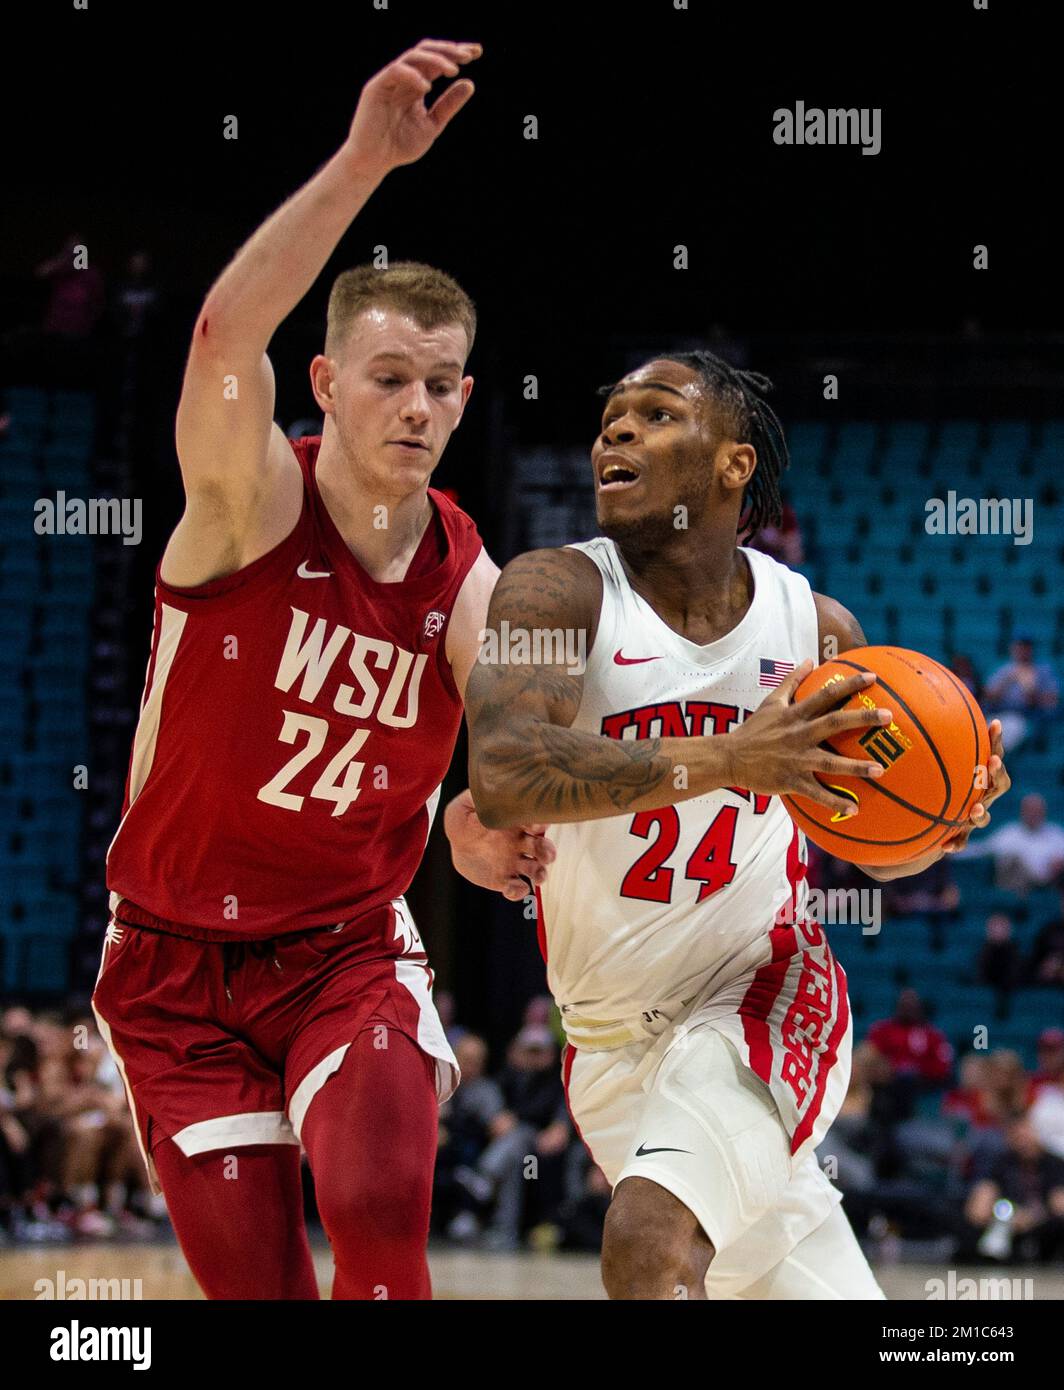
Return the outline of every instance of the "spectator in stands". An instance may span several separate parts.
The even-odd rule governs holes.
[[[899,1094],[890,1062],[867,1040],[854,1049],[849,1088],[836,1120],[817,1151],[817,1159],[843,1193],[844,1207],[855,1231],[862,1240],[876,1230],[901,1232],[919,1238],[949,1239],[955,1225],[954,1219],[928,1191],[922,1176],[908,1172],[903,1119],[908,1109],[906,1100]],[[939,1147],[952,1148],[952,1137],[948,1131],[939,1136]]]
[[[945,856],[921,873],[888,882],[884,889],[884,908],[888,915],[926,914],[936,916],[956,912],[960,904],[960,891],[954,879],[950,858]]]
[[[927,1021],[924,1003],[915,989],[908,988],[900,991],[893,1018],[875,1023],[868,1032],[868,1041],[893,1065],[895,1089],[911,1106],[919,1095],[937,1090],[944,1086],[950,1075],[953,1062],[953,1049],[943,1033]]]
[[[159,293],[153,279],[151,254],[146,249],[132,252],[127,261],[124,278],[119,282],[114,295],[113,308],[119,335],[123,340],[136,341],[143,337],[150,325],[159,300]]]
[[[1004,1119],[998,1092],[995,1087],[989,1057],[983,1053],[971,1052],[962,1057],[958,1067],[958,1085],[944,1095],[942,1101],[942,1113],[945,1118],[963,1120],[970,1131],[987,1130],[999,1127]]]
[[[830,1155],[835,1159],[833,1178],[845,1194],[869,1193],[873,1189],[878,1178],[891,1176],[898,1166],[899,1158],[893,1138],[893,1127],[903,1117],[893,1085],[894,1076],[891,1064],[870,1042],[864,1041],[854,1048],[848,1089],[836,1119],[817,1152],[822,1166]]]
[[[17,1113],[17,1102],[15,1093],[11,1086],[12,1070],[15,1054],[15,1044],[12,1038],[0,1031],[0,1234],[11,1234],[17,1208],[30,1184],[28,1170],[29,1136]]]
[[[985,930],[985,940],[979,955],[977,965],[977,982],[990,987],[1007,996],[1019,984],[1022,972],[1022,960],[1020,950],[1013,938],[1013,924],[1005,913],[995,913],[987,919]]]
[[[1026,1104],[1027,1078],[1021,1058],[1013,1051],[1000,1049],[991,1054],[970,1053],[961,1061],[958,1086],[943,1098],[942,1113],[945,1118],[964,1122],[963,1147],[958,1156],[965,1170],[971,1172],[982,1170],[1005,1150],[1005,1132],[1007,1124],[1024,1113]]]
[[[12,1075],[19,1071],[31,1071],[36,1067],[38,1051],[35,1035],[34,1019],[29,1010],[21,1006],[13,1006],[6,1009],[0,1022],[0,1035],[9,1040],[12,1046],[11,1056],[8,1065],[10,1083]]]
[[[78,268],[78,247],[86,245],[78,234],[71,233],[58,254],[40,263],[35,270],[36,277],[49,282],[49,295],[43,318],[42,328],[45,335],[51,338],[73,341],[86,340],[92,336],[104,313],[105,301],[103,276],[93,260],[85,254],[87,263]]]
[[[0,1223],[16,1238],[34,1241],[90,1235],[148,1235],[154,1226],[133,1213],[137,1203],[154,1217],[164,1213],[147,1193],[144,1170],[119,1074],[90,1017],[74,1018],[67,1025],[49,1014],[30,1019],[24,1009],[6,1011],[0,1034]]]
[[[524,1011],[522,1027],[539,1026],[549,1028],[558,1046],[564,1045],[565,1035],[561,1023],[560,1014],[552,996],[548,994],[541,994],[530,999]]]
[[[1030,1081],[1028,1118],[1043,1147],[1057,1157],[1064,1158],[1064,1030],[1049,1027],[1040,1035],[1038,1047],[1039,1069]]]
[[[1064,885],[1060,887],[1060,916],[1042,926],[1034,939],[1026,968],[1026,981],[1034,985],[1064,985]]]
[[[852,889],[867,890],[870,885],[868,877],[856,865],[827,854],[823,854],[821,871],[822,883],[814,886],[822,886],[824,891],[837,890],[842,892]]]
[[[494,1193],[494,1185],[488,1176],[478,1170],[478,1165],[496,1129],[494,1124],[505,1108],[502,1092],[497,1082],[486,1075],[488,1052],[485,1042],[473,1033],[462,1032],[453,1044],[463,1081],[455,1093],[441,1108],[439,1141],[433,1202],[433,1217],[453,1240],[471,1240],[480,1234],[481,1223]]]
[[[434,1002],[448,1041],[453,1049],[457,1044],[458,1040],[465,1036],[467,1030],[455,1022],[455,1003],[454,998],[450,991],[442,990],[434,993]],[[465,1074],[463,1069],[463,1078]]]
[[[1020,801],[1020,820],[1001,827],[977,843],[972,840],[961,853],[970,858],[993,855],[998,886],[1024,895],[1034,887],[1044,887],[1054,882],[1064,869],[1064,827],[1047,820],[1045,799],[1037,793],[1028,793]]]
[[[1016,751],[1033,726],[1041,725],[1057,708],[1059,697],[1059,685],[1053,668],[1047,663],[1034,663],[1032,638],[1024,636],[1016,639],[1011,646],[1011,659],[990,676],[984,692],[984,700],[991,717],[1001,719],[1003,740],[1007,750]]]
[[[1022,1059],[1018,1052],[1007,1048],[999,1048],[989,1054],[990,1081],[991,1091],[1003,1122],[1017,1117],[1023,1113],[1027,1105],[1030,1081]]]
[[[494,1138],[477,1167],[496,1184],[497,1203],[486,1240],[491,1249],[517,1249],[526,1216],[526,1200],[532,1198],[539,1222],[555,1223],[563,1195],[564,1170],[563,1159],[572,1134],[559,1069],[554,1036],[544,1024],[525,1025],[509,1048],[507,1064],[499,1079],[507,1109],[495,1117],[491,1127]]]
[[[796,513],[788,501],[784,500],[779,525],[765,525],[749,542],[751,547],[762,551],[778,561],[792,567],[797,567],[804,563],[804,549],[800,525]]]
[[[949,664],[949,668],[962,682],[977,701],[981,701],[980,684],[973,662],[967,654],[955,653]]]
[[[611,1187],[605,1175],[584,1149],[582,1163],[582,1188],[578,1196],[565,1202],[560,1210],[561,1239],[560,1244],[563,1249],[598,1253],[601,1248],[605,1218],[611,1199]]]
[[[991,1161],[975,1180],[966,1199],[964,1214],[969,1227],[963,1255],[971,1256],[975,1251],[996,1259],[1049,1261],[1064,1250],[1064,1160],[1045,1151],[1029,1121],[1023,1117],[1012,1120],[1007,1127],[1005,1152]]]
[[[1053,1027],[1043,1029],[1039,1036],[1037,1046],[1037,1070],[1030,1079],[1026,1100],[1029,1104],[1033,1103],[1045,1087],[1064,1086],[1064,1029]]]
[[[1043,1088],[1029,1110],[1028,1119],[1039,1141],[1048,1153],[1064,1160],[1064,1086],[1055,1085]]]
[[[1044,887],[1054,882],[1064,870],[1064,827],[1047,820],[1045,799],[1038,793],[1028,793],[1020,801],[1020,820],[1001,827],[976,844],[970,843],[962,852],[970,858],[993,856],[995,860],[996,880],[999,887],[1025,894],[1033,887]]]

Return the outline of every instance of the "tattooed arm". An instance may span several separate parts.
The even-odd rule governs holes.
[[[834,732],[883,722],[876,712],[831,712],[869,679],[859,675],[794,706],[793,691],[812,663],[802,663],[741,727],[726,735],[619,740],[572,729],[583,691],[583,676],[564,663],[519,663],[494,659],[489,642],[541,631],[584,632],[589,654],[597,631],[603,582],[595,564],[580,551],[560,549],[533,551],[507,564],[493,593],[486,628],[489,639],[473,667],[466,688],[466,710],[470,733],[469,782],[477,812],[485,826],[502,828],[530,821],[550,824],[597,819],[678,803],[721,787],[738,786],[769,794],[792,790],[847,814],[851,805],[814,779],[813,772],[864,776],[880,774],[879,764],[840,758],[817,746]]]

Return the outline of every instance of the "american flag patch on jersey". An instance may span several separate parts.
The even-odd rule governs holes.
[[[776,687],[781,684],[784,678],[794,670],[794,663],[765,659],[760,659],[759,687]]]

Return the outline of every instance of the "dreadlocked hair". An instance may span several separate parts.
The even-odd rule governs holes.
[[[781,478],[791,462],[781,422],[765,398],[774,388],[771,380],[762,374],[734,367],[708,350],[698,350],[661,354],[661,359],[680,363],[697,371],[707,389],[719,403],[725,416],[725,426],[736,440],[752,444],[757,456],[757,467],[744,491],[737,534],[752,537],[766,525],[779,525],[782,518]]]

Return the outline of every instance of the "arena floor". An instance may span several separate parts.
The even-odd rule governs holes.
[[[64,1278],[141,1280],[140,1296],[146,1299],[184,1300],[201,1298],[177,1245],[84,1244],[73,1246],[53,1245],[0,1250],[0,1300],[32,1299],[39,1296],[34,1287],[38,1280]],[[479,1252],[438,1249],[429,1253],[436,1298],[478,1300],[604,1300],[596,1257],[587,1255],[488,1254]],[[947,1275],[941,1266],[900,1264],[880,1267],[876,1274],[889,1299],[922,1301],[927,1298],[926,1280]],[[1039,1300],[1064,1300],[1064,1269],[983,1268],[954,1270],[957,1282],[966,1277],[1032,1279],[1034,1297]],[[315,1247],[315,1261],[322,1295],[327,1297],[331,1279],[331,1260],[327,1246]]]

